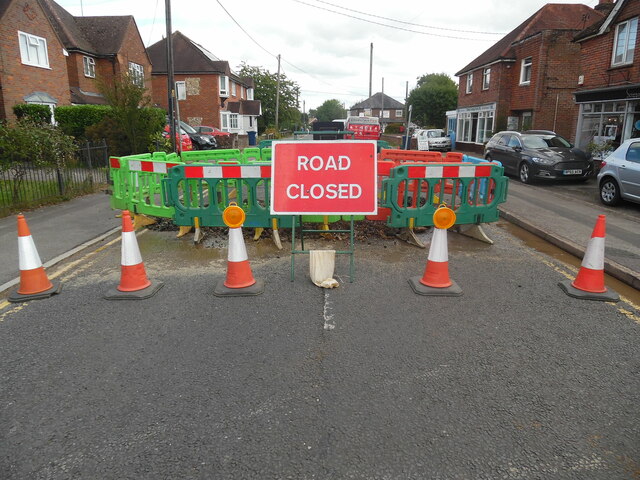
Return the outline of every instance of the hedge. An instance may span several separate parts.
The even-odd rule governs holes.
[[[65,134],[70,135],[76,138],[83,138],[85,135],[85,129],[90,126],[101,122],[111,110],[111,106],[101,105],[74,105],[70,106],[60,106],[55,108],[55,117],[59,126]]]
[[[13,106],[13,111],[18,120],[29,119],[38,124],[51,123],[51,110],[48,105],[36,104],[17,104]]]

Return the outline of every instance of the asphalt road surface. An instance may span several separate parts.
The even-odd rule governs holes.
[[[138,239],[149,277],[166,283],[156,296],[146,301],[104,301],[103,294],[118,283],[120,254],[117,240],[62,263],[51,274],[63,282],[62,293],[47,300],[14,305],[0,303],[0,478],[7,479],[281,479],[637,479],[640,474],[640,299],[637,291],[624,290],[619,304],[579,300],[566,296],[556,284],[575,275],[575,267],[513,235],[511,226],[503,222],[485,227],[495,244],[490,246],[450,232],[448,238],[451,277],[463,288],[463,297],[425,297],[414,294],[406,279],[423,273],[428,252],[392,239],[364,239],[357,243],[355,282],[349,284],[346,256],[337,259],[336,277],[342,285],[334,290],[321,290],[309,281],[307,257],[296,258],[296,282],[289,282],[289,244],[279,253],[267,238],[247,245],[254,275],[267,283],[263,296],[221,299],[211,293],[226,271],[226,249],[193,246],[189,238],[176,239],[173,232],[145,231]],[[317,240],[319,248],[344,247],[338,241]],[[227,239],[207,238],[208,245],[218,246]]]

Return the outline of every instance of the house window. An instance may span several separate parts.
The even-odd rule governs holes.
[[[396,110],[395,113],[395,117],[400,118],[403,116],[403,110]]]
[[[22,32],[19,31],[19,44],[22,64],[46,68],[50,68],[49,64],[46,39]]]
[[[520,81],[520,85],[529,85],[531,80],[532,57],[528,57],[523,59],[521,63]]]
[[[218,78],[220,78],[220,96],[224,96],[225,97],[229,96],[229,90],[228,86],[229,82],[229,78],[226,76],[222,76],[222,75]]]
[[[472,93],[473,79],[473,74],[471,73],[467,75],[466,89],[466,93],[468,94]]]
[[[370,108],[369,109],[365,108],[364,111],[364,116],[371,116],[371,112],[372,112]]]
[[[225,131],[229,131],[229,113],[227,112],[221,112],[221,130]]]
[[[616,26],[615,40],[614,45],[612,59],[612,66],[618,65],[629,64],[633,62],[634,51],[636,40],[638,19],[637,17],[621,23]]]
[[[237,94],[237,86],[235,82],[231,82],[231,90],[232,96],[236,96]]]
[[[477,135],[478,143],[482,143],[486,142],[491,138],[493,130],[494,112],[492,109],[491,111],[481,112],[478,113],[478,130]]]
[[[86,77],[95,78],[95,60],[91,57],[84,56],[83,59],[84,74]]]
[[[382,114],[383,118],[390,118],[390,110],[384,110],[382,111],[383,115]]]
[[[247,88],[246,91],[246,96],[248,100],[254,100],[254,89],[252,88]]]
[[[144,66],[140,65],[133,62],[129,62],[129,73],[131,77],[133,84],[144,88]]]
[[[233,113],[229,115],[229,128],[232,129],[238,129],[238,114]]]
[[[532,127],[532,112],[523,112],[522,115],[522,129],[523,131],[530,130]]]
[[[482,89],[485,90],[489,89],[490,82],[491,68],[485,68],[483,71]]]

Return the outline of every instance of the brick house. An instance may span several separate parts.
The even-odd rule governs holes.
[[[262,114],[260,101],[254,100],[254,81],[249,78],[242,78],[232,72],[227,61],[221,60],[200,45],[194,42],[177,30],[172,35],[175,82],[184,81],[186,85],[186,100],[178,101],[181,120],[193,126],[204,125],[216,127],[229,132],[244,135],[249,131],[257,132],[257,117]],[[166,38],[148,47],[148,52],[153,64],[152,81],[153,101],[162,108],[168,109],[166,47]]]
[[[15,120],[12,107],[19,103],[30,103],[45,104],[51,107],[70,103],[70,94],[64,46],[38,0],[0,0],[0,60],[2,67],[0,71],[0,120]]]
[[[45,104],[51,107],[70,104],[105,103],[97,88],[96,77],[108,78],[127,70],[144,86],[144,76],[151,74],[151,66],[133,16],[74,17],[52,0],[0,0],[0,59],[2,63],[0,74],[1,99],[0,119],[14,120],[13,105],[20,103],[32,103]]]
[[[369,98],[354,105],[349,109],[349,116],[371,116],[378,117],[383,128],[390,123],[405,123],[404,111],[405,105],[389,96],[381,92],[377,92]]]
[[[577,117],[573,96],[580,67],[580,45],[572,41],[578,33],[604,17],[602,12],[580,4],[547,4],[458,72],[459,87],[456,132],[457,148],[481,153],[483,145],[497,130],[551,129],[568,138],[573,138]]]
[[[578,118],[575,130],[576,145],[581,148],[585,148],[592,142],[599,144],[609,141],[615,146],[625,139],[640,137],[640,36],[638,32],[640,12],[640,2],[636,0],[617,0],[615,4],[600,0],[600,8],[606,8],[607,15],[575,37],[575,41],[580,47],[580,59],[581,67],[576,78],[574,93],[578,109]]]
[[[133,16],[102,16],[74,17],[52,0],[38,0],[62,43],[65,49],[68,79],[72,104],[105,104],[104,100],[98,91],[97,79],[101,78],[107,81],[124,72],[129,72],[136,83],[142,86],[151,87],[145,84],[145,77],[150,78],[151,64]]]

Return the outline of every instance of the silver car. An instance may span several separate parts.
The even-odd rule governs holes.
[[[607,157],[604,160],[597,178],[598,182],[601,202],[606,205],[616,205],[623,199],[638,203],[640,203],[640,138],[634,138],[625,141],[612,153]]]

